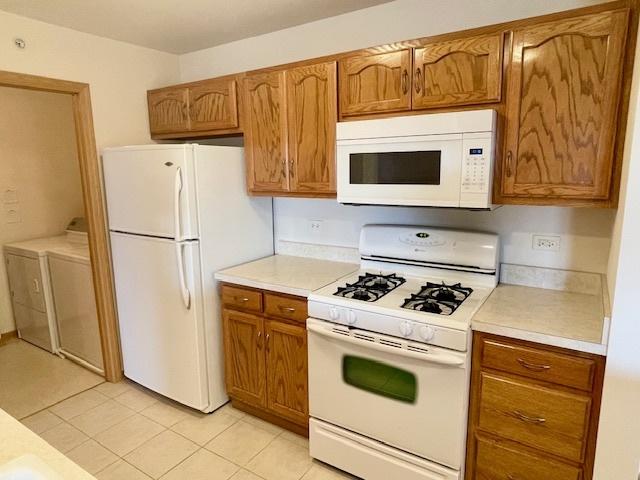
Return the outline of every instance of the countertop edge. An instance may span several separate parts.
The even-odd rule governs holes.
[[[311,290],[303,289],[282,285],[254,280],[222,273],[215,273],[214,278],[219,281],[239,285],[260,289],[307,298],[311,292]]]
[[[563,337],[509,327],[478,321],[472,321],[471,328],[474,331],[498,335],[545,345],[554,346],[571,350],[594,354],[603,356],[607,356],[607,344],[595,343]]]

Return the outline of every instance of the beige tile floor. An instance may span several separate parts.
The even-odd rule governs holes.
[[[335,480],[356,478],[311,459],[308,453],[308,440],[285,430],[239,411],[228,405],[209,415],[196,412],[159,396],[129,381],[116,384],[104,383],[61,402],[24,419],[23,423],[100,480],[146,480],[152,479],[175,480]]]
[[[0,346],[0,408],[16,418],[20,419],[104,382],[103,378],[84,368],[66,359],[61,358],[22,340],[11,340],[7,344]]]

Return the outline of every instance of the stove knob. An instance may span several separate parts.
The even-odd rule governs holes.
[[[421,338],[425,341],[429,341],[430,340],[434,337],[435,333],[435,331],[432,327],[428,326],[421,326],[419,330],[419,334]]]
[[[401,334],[405,337],[409,337],[412,333],[413,331],[413,327],[412,323],[407,321],[404,321],[400,323],[400,330]]]
[[[332,306],[329,310],[329,316],[331,320],[338,320],[339,316],[339,312],[337,308],[333,307]]]
[[[348,316],[348,323],[349,325],[353,325],[356,323],[357,317],[356,319],[356,314],[354,311],[350,310],[349,309]]]

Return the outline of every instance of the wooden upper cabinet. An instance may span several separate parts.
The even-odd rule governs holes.
[[[283,71],[246,75],[243,84],[244,105],[245,111],[244,119],[245,153],[247,163],[248,189],[253,192],[285,192],[289,190],[289,181],[287,153],[286,108],[285,77]]]
[[[236,87],[236,80],[235,79],[215,79],[189,88],[189,108],[191,124],[191,130],[216,130],[237,128],[239,126]]]
[[[514,32],[507,98],[506,149],[503,157],[502,180],[502,195],[529,198],[533,203],[541,197],[581,200],[608,200],[611,194],[617,119],[629,11],[615,10],[525,27]]]
[[[189,130],[190,124],[188,111],[189,107],[189,92],[187,88],[180,88],[176,89],[171,89],[152,91],[148,91],[148,98],[149,120],[151,135],[178,131],[185,131]]]
[[[340,112],[342,116],[409,110],[411,106],[411,53],[410,49],[385,53],[350,57],[339,61],[339,86]]]
[[[414,50],[414,61],[412,103],[413,109],[493,102],[500,101],[502,63],[503,33],[498,33],[428,44]]]
[[[265,320],[267,339],[267,407],[276,413],[295,422],[306,424],[308,420],[307,355],[307,337],[305,327],[292,325],[283,322],[271,320]]]
[[[266,406],[265,362],[263,320],[260,316],[224,309],[223,314],[224,344],[225,358],[225,376],[227,392],[234,397],[258,406]]]
[[[289,177],[291,192],[335,192],[335,151],[337,112],[336,88],[336,62],[329,62],[290,69],[286,73],[288,133]]]

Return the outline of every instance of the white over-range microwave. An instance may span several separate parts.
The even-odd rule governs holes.
[[[340,203],[467,208],[472,209],[491,209],[496,121],[495,109],[476,110],[345,122],[337,124],[337,198]]]

